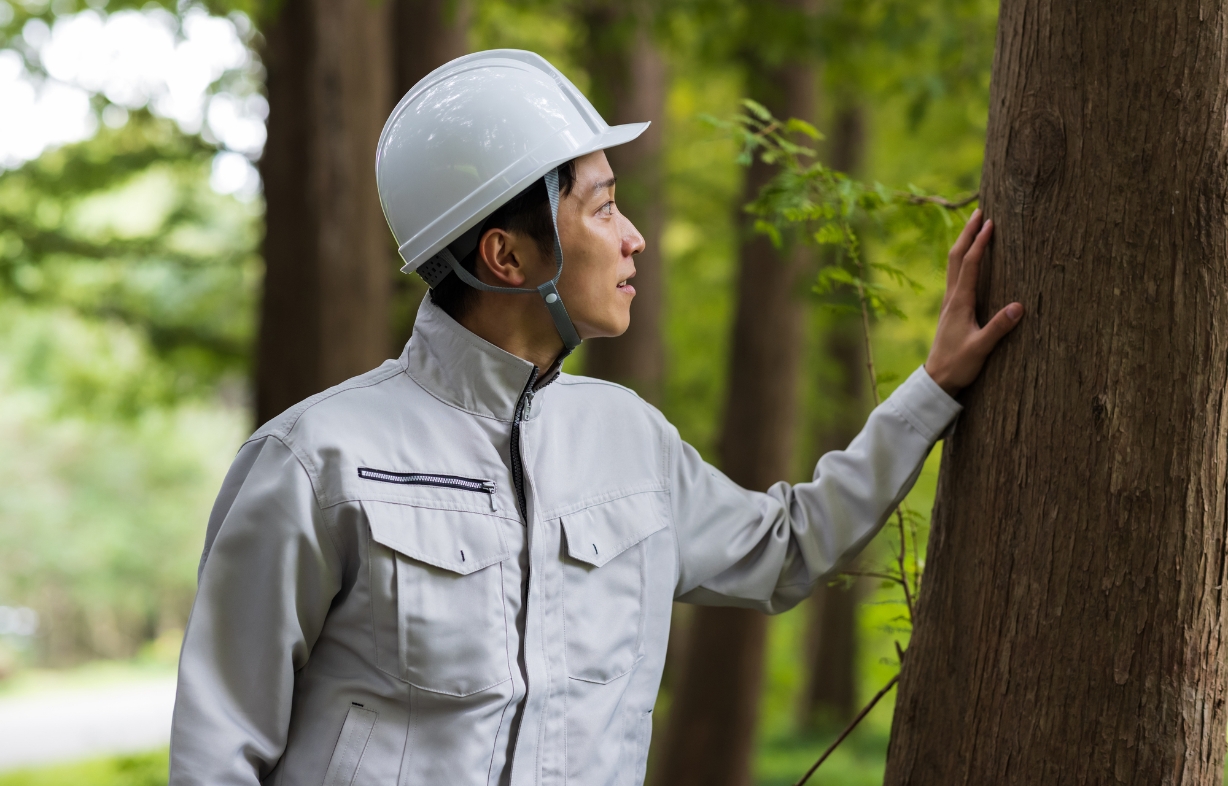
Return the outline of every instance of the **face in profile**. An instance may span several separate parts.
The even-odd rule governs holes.
[[[565,265],[558,287],[569,315],[582,339],[622,335],[630,324],[630,305],[636,293],[631,281],[636,272],[633,256],[645,248],[645,240],[628,218],[619,212],[615,199],[615,176],[602,150],[576,159],[576,177],[572,190],[561,200],[558,218],[558,227]]]

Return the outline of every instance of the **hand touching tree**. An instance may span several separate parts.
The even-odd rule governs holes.
[[[944,298],[934,341],[925,365],[926,371],[944,391],[953,396],[977,377],[987,357],[1001,339],[1017,325],[1023,314],[1023,306],[1017,302],[1010,303],[999,311],[984,327],[978,325],[975,314],[977,282],[981,260],[992,235],[994,225],[991,220],[982,221],[982,212],[978,209],[972,215],[950,252]]]

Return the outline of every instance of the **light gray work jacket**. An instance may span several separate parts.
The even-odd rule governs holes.
[[[700,458],[658,411],[621,386],[566,374],[540,381],[536,367],[479,339],[426,300],[402,357],[298,404],[260,429],[239,451],[210,516],[196,597],[182,651],[171,744],[171,785],[450,786],[557,784],[628,786],[642,783],[673,600],[783,612],[806,597],[813,585],[870,540],[915,480],[928,450],[961,408],[920,369],[877,409],[847,450],[825,454],[808,484],[777,483],[767,494],[742,489]]]

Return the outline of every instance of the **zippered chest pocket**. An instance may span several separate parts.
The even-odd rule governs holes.
[[[561,517],[568,552],[563,562],[563,595],[567,673],[570,678],[600,684],[607,683],[631,671],[639,657],[643,635],[646,556],[644,539],[666,526],[665,495],[655,492],[646,492],[615,499]]]
[[[492,512],[498,510],[497,495],[497,486],[493,480],[472,478],[446,474],[411,472],[399,472],[362,467],[358,467],[356,472],[361,479],[403,486],[413,486],[443,488],[472,492],[486,495],[489,499]]]
[[[464,511],[444,510],[378,501],[362,501],[371,534],[368,562],[377,667],[422,689],[455,696],[469,696],[510,679],[504,597],[503,561],[511,556],[500,531],[501,520],[495,516]]]

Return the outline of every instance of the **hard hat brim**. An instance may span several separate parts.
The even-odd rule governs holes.
[[[410,273],[548,172],[566,162],[578,157],[631,142],[640,136],[650,125],[650,121],[614,126],[581,142],[570,133],[570,128],[565,128],[492,178],[401,245],[398,250],[405,262],[400,271]],[[442,227],[452,227],[447,232]]]

